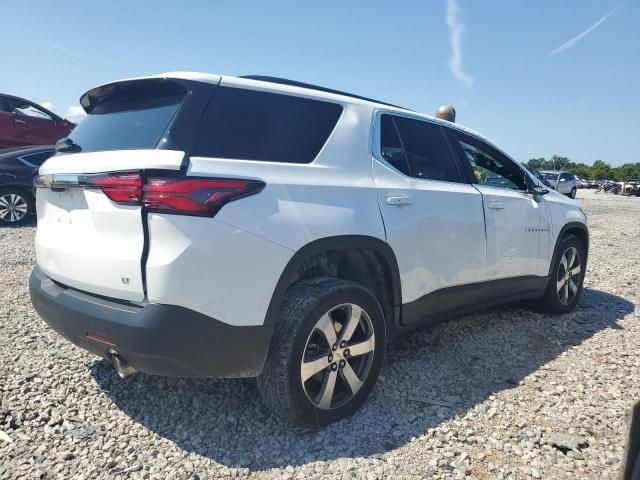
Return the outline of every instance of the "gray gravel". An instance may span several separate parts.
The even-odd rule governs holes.
[[[640,396],[640,327],[637,307],[640,296],[640,199],[581,191],[578,198],[591,217],[592,243],[585,293],[576,312],[555,318],[512,307],[482,312],[411,334],[389,347],[385,371],[372,397],[356,416],[317,432],[295,432],[284,427],[263,408],[253,381],[170,379],[138,374],[125,381],[120,381],[109,364],[64,341],[45,326],[30,305],[27,280],[34,261],[34,226],[0,230],[0,479],[28,478],[201,479],[226,477],[290,479],[317,478],[595,478],[615,478],[624,454],[625,413]]]

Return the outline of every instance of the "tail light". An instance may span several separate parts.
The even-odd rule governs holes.
[[[266,185],[262,182],[253,180],[177,177],[149,177],[144,181],[140,171],[120,172],[78,175],[74,174],[63,174],[45,175],[37,177],[34,182],[36,188],[50,188],[54,190],[63,190],[71,188],[100,188],[112,202],[128,205],[144,205],[149,211],[193,215],[214,216],[226,203],[260,192]]]
[[[92,186],[101,188],[105,194],[113,201],[117,203],[136,205],[140,204],[142,191],[142,180],[139,172],[124,172],[122,173],[110,173],[91,175],[87,175],[83,183],[87,186]]]
[[[142,202],[150,211],[214,216],[226,203],[260,192],[264,187],[264,183],[250,180],[212,179],[186,178],[172,178],[150,177],[143,187]]]

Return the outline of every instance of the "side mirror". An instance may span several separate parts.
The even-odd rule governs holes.
[[[535,196],[548,194],[549,190],[539,185],[535,185],[535,186],[529,188],[528,193]]]

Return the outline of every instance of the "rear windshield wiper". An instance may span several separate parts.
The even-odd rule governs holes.
[[[69,137],[65,137],[57,142],[54,147],[57,152],[67,152],[74,153],[81,152],[82,150],[81,146],[77,144]]]

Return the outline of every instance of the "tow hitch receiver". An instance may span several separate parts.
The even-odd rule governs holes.
[[[118,373],[119,377],[123,379],[138,372],[135,368],[131,366],[120,356],[116,350],[110,348],[109,355],[115,369]]]

